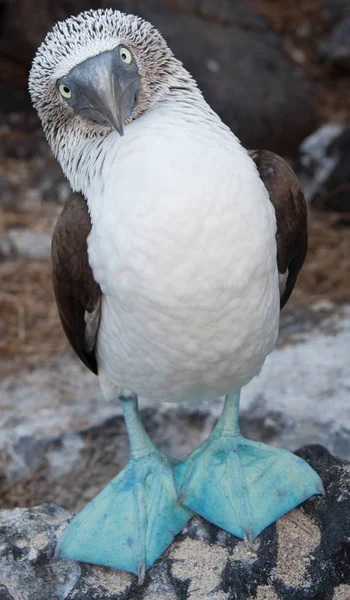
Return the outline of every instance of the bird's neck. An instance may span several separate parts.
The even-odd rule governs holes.
[[[147,136],[156,129],[164,136],[171,130],[182,129],[185,135],[203,135],[207,140],[209,136],[214,140],[216,134],[233,136],[232,134],[206,102],[198,88],[194,91],[186,88],[174,86],[163,100],[155,103],[139,117],[126,126],[122,137],[115,131],[101,137],[87,138],[82,135],[76,135],[69,144],[65,144],[58,148],[56,155],[69,182],[73,191],[81,192],[88,198],[90,189],[97,183],[101,185],[102,176],[106,168],[114,168],[118,163],[118,154],[127,151],[129,153],[133,138],[140,140],[143,136]]]

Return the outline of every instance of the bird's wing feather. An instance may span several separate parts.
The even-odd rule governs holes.
[[[101,293],[99,286],[94,279],[92,271],[88,261],[87,244],[87,238],[91,229],[91,222],[86,202],[83,196],[79,194],[73,194],[66,204],[58,220],[53,234],[52,247],[53,285],[60,318],[65,332],[70,343],[79,357],[90,370],[97,374],[97,364],[94,350],[99,322]]]
[[[253,150],[248,152],[256,164],[261,178],[268,192],[276,213],[277,229],[276,237],[277,243],[277,260],[280,277],[280,296],[281,308],[286,304],[294,287],[298,274],[306,257],[308,239],[307,228],[307,209],[302,189],[296,175],[286,162],[279,156],[269,151],[263,150]]]

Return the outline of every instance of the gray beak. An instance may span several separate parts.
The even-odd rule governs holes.
[[[125,121],[132,113],[136,105],[136,97],[139,84],[139,72],[134,58],[129,66],[122,62],[118,47],[110,51],[106,51],[86,60],[72,69],[66,76],[57,81],[70,89],[71,97],[65,99],[77,114],[101,125],[111,127],[123,136],[123,126]]]

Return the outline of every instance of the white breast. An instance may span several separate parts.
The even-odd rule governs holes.
[[[90,264],[104,294],[97,349],[98,361],[103,369],[118,385],[135,391],[143,396],[161,400],[210,399],[243,385],[259,372],[265,358],[274,346],[278,330],[279,303],[274,210],[253,163],[236,139],[211,112],[184,114],[177,106],[165,105],[149,111],[127,127],[123,139],[114,134],[107,138],[108,147],[101,171],[86,191],[92,222],[92,229],[88,242]]]

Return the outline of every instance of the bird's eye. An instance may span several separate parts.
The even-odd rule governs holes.
[[[59,91],[63,98],[68,99],[69,99],[72,97],[72,93],[69,87],[65,84],[60,84],[59,87]]]
[[[132,55],[131,53],[126,47],[122,46],[121,48],[120,46],[119,53],[121,58],[124,63],[128,65],[132,62]]]

